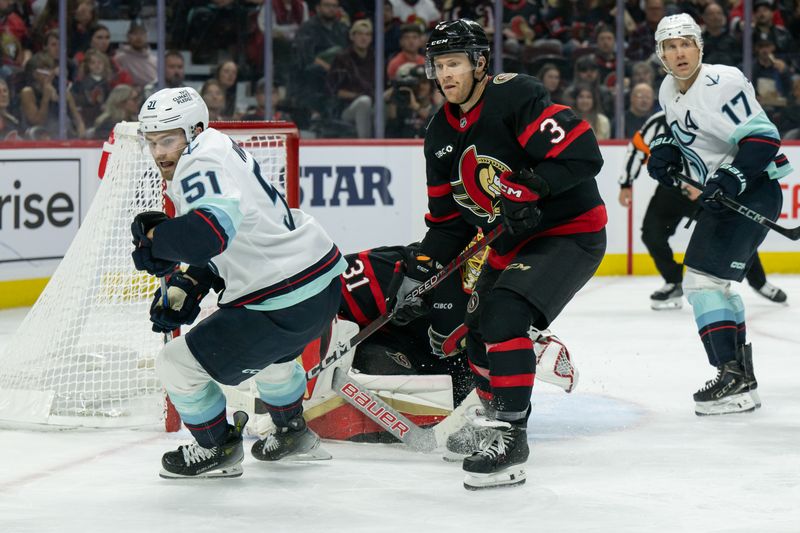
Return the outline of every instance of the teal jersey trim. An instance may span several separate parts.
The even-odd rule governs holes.
[[[713,323],[727,321],[732,322],[736,322],[736,311],[728,301],[723,292],[711,290],[704,290],[690,293],[687,298],[693,308],[696,323],[699,330]]]
[[[738,126],[729,137],[728,142],[736,146],[743,138],[754,135],[768,137],[780,141],[780,136],[776,127],[767,116],[763,110],[750,120]]]
[[[232,240],[236,234],[239,227],[243,219],[243,215],[239,208],[239,201],[234,199],[226,198],[215,198],[205,198],[200,202],[190,207],[193,209],[205,209],[213,213],[217,220],[222,226],[228,236],[228,240]]]
[[[201,424],[210,420],[225,409],[226,402],[225,397],[220,388],[215,382],[210,381],[204,388],[197,392],[189,395],[179,394],[168,390],[170,399],[183,420],[190,424]]]
[[[260,399],[272,406],[280,407],[292,404],[304,395],[306,387],[306,376],[305,371],[302,365],[295,360],[292,370],[292,375],[282,383],[274,383],[262,382],[257,379],[256,383]]]
[[[336,266],[318,278],[286,294],[269,299],[257,304],[243,306],[249,310],[267,311],[286,308],[303,301],[321,292],[329,286],[332,280],[344,272],[348,267],[347,262],[342,256]]]

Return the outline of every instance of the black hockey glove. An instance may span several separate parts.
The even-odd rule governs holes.
[[[161,277],[175,270],[179,263],[174,261],[165,260],[156,258],[152,255],[152,241],[147,237],[147,233],[153,228],[170,218],[162,212],[154,211],[148,211],[136,215],[131,226],[131,231],[135,248],[131,255],[136,269],[142,271],[146,271],[150,274],[156,276]]]
[[[513,173],[505,173],[499,176],[501,187],[501,209],[503,216],[503,224],[511,235],[523,235],[528,234],[539,224],[542,215],[538,203],[540,199],[546,197],[549,193],[549,186],[545,180],[528,169],[523,169]]]
[[[150,310],[150,319],[153,324],[152,328],[153,332],[168,333],[183,325],[193,323],[200,312],[200,303],[211,287],[193,281],[181,271],[177,271],[167,277],[167,291],[169,307],[164,309],[161,288],[156,291]]]
[[[413,252],[406,262],[403,280],[397,292],[392,323],[402,326],[430,312],[430,307],[423,296],[408,297],[428,279],[435,273],[434,262],[429,257]]]
[[[682,167],[682,155],[679,146],[672,136],[666,134],[662,134],[654,138],[651,142],[649,147],[650,151],[647,167],[650,176],[666,187],[677,187],[679,184],[677,179],[673,177],[674,173],[680,171]]]
[[[747,183],[745,176],[740,170],[729,164],[725,163],[720,166],[711,178],[707,182],[702,193],[699,197],[702,206],[706,209],[713,213],[718,213],[724,211],[725,207],[719,200],[720,194],[732,199],[745,191]]]

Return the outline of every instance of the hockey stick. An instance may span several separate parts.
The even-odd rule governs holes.
[[[800,226],[793,228],[786,228],[767,218],[753,210],[718,192],[715,197],[724,206],[752,220],[757,223],[770,229],[792,240],[800,240]],[[680,173],[673,173],[672,176],[682,182],[702,191],[705,189],[703,185],[687,176]]]
[[[410,299],[427,293],[437,286],[471,258],[482,251],[492,242],[503,233],[504,227],[501,224],[487,233],[471,247],[463,252],[430,278],[412,291],[405,299]],[[340,359],[349,351],[389,322],[393,316],[393,310],[388,310],[363,328],[346,343],[340,343],[334,351],[306,372],[307,381],[313,379],[323,370]],[[387,294],[395,294],[403,277],[396,274],[387,290]]]
[[[167,284],[165,275],[159,278],[161,291],[162,293],[162,305],[165,310],[169,308],[169,302],[167,290],[168,290]],[[163,338],[164,344],[166,344],[173,339],[173,332],[163,332]]]

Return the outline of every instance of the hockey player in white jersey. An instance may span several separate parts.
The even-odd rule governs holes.
[[[699,334],[711,365],[717,368],[717,375],[694,394],[697,415],[734,413],[754,410],[761,405],[753,368],[751,345],[746,342],[745,312],[742,300],[731,288],[730,281],[741,281],[753,260],[756,249],[765,237],[767,229],[724,207],[717,199],[722,194],[773,219],[779,216],[783,197],[778,181],[792,171],[787,158],[779,153],[780,138],[776,127],[767,117],[757,100],[752,86],[740,70],[729,66],[702,64],[703,45],[700,28],[688,14],[678,14],[661,19],[655,34],[657,53],[668,74],[660,88],[659,101],[665,111],[669,131],[653,140],[648,167],[650,175],[666,186],[679,186],[674,174],[680,169],[682,155],[687,161],[691,177],[706,186],[698,201],[703,206],[688,246],[684,262],[687,268],[682,287],[692,307]]]
[[[208,109],[196,90],[190,88],[162,89],[146,100],[139,115],[140,131],[167,186],[167,194],[175,206],[175,217],[170,219],[160,212],[139,213],[131,226],[136,248],[132,255],[136,268],[166,278],[168,305],[163,307],[160,289],[150,309],[154,331],[168,332],[194,321],[199,312],[200,301],[212,287],[220,293],[219,309],[184,335],[167,343],[156,361],[157,372],[172,401],[196,441],[163,455],[161,477],[234,477],[242,474],[243,447],[241,434],[248,417],[243,413],[235,413],[233,426],[227,423],[225,398],[218,384],[236,385],[252,376],[278,430],[255,443],[251,452],[258,460],[275,460],[298,454],[311,458],[330,458],[319,447],[319,439],[305,424],[302,415],[302,397],[306,387],[305,371],[295,360],[307,343],[318,337],[336,315],[340,299],[340,275],[347,265],[339,250],[315,220],[298,209],[289,209],[282,195],[270,183],[252,156],[223,133],[208,127]],[[190,265],[186,271],[175,269],[181,263]]]

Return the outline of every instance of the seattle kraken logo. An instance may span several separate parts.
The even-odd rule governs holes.
[[[681,128],[677,121],[673,121],[670,125],[670,129],[674,138],[676,139],[681,149],[681,152],[688,162],[689,166],[693,169],[703,183],[708,171],[706,166],[701,158],[690,146],[698,136],[696,134],[688,132]]]

